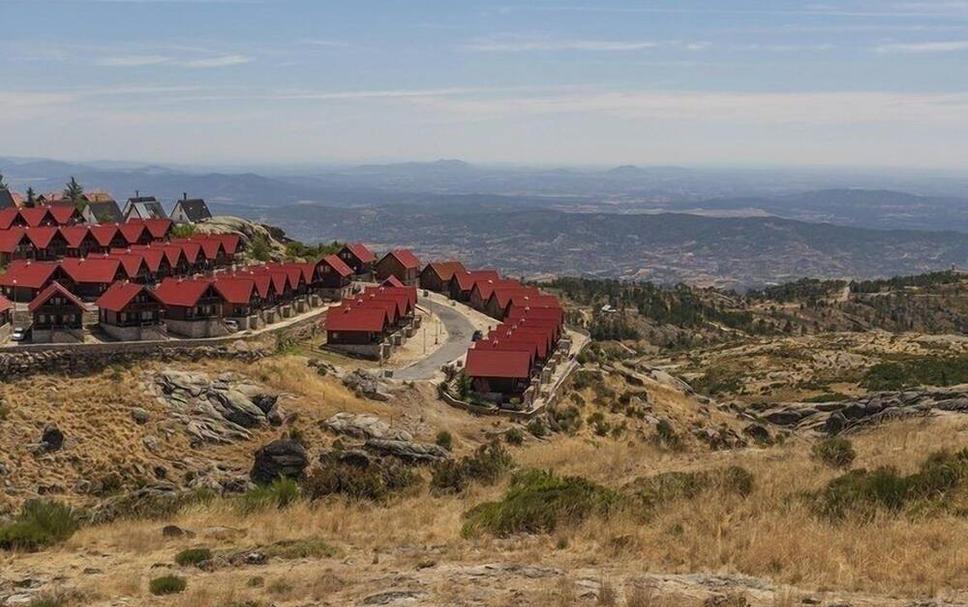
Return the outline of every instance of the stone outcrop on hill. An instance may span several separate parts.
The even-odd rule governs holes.
[[[267,484],[281,478],[300,479],[309,463],[309,457],[305,448],[297,441],[290,439],[278,439],[262,447],[255,453],[253,465],[250,474],[252,481],[259,484]]]
[[[241,236],[243,245],[247,250],[250,243],[257,239],[261,239],[266,242],[270,259],[275,260],[283,260],[286,256],[286,245],[287,241],[281,229],[268,227],[242,218],[231,216],[215,216],[194,225],[197,233],[213,233],[217,234],[226,233],[237,234]]]
[[[755,417],[760,421],[797,431],[815,431],[830,435],[852,431],[885,421],[914,416],[930,415],[939,412],[955,412],[968,413],[968,385],[961,385],[956,387],[873,393],[856,399],[832,402],[812,403],[783,403],[762,408],[755,412]]]
[[[168,369],[149,375],[146,382],[148,386],[168,408],[173,417],[184,423],[186,430],[194,441],[205,442],[226,443],[251,438],[250,429],[268,425],[279,426],[285,417],[278,403],[278,395],[235,374],[223,374],[213,378],[206,375],[183,372]]]
[[[390,456],[408,463],[425,463],[439,461],[449,458],[449,453],[438,445],[416,441],[409,432],[391,427],[388,423],[373,415],[345,413],[336,414],[323,422],[323,427],[329,431],[340,436],[363,441],[359,446],[363,453],[369,452],[382,456]],[[360,458],[361,464],[364,458]]]

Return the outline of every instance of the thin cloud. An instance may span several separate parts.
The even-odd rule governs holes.
[[[701,41],[691,42],[643,40],[572,39],[564,39],[529,37],[507,35],[475,40],[463,45],[463,49],[476,52],[545,52],[568,51],[603,52],[633,52],[657,49],[661,47],[676,46],[692,50],[701,50],[708,47],[710,43]]]
[[[177,65],[189,68],[214,68],[235,66],[250,63],[253,58],[238,54],[232,54],[215,57],[196,59],[185,61],[177,62]]]
[[[917,54],[944,53],[959,52],[968,50],[968,40],[958,40],[954,41],[941,41],[910,43],[901,43],[885,44],[875,47],[875,50],[880,53],[896,53]]]
[[[109,67],[139,67],[157,65],[171,62],[171,58],[158,55],[130,55],[124,56],[105,57],[96,61],[97,65]]]

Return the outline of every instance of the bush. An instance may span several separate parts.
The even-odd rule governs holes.
[[[865,374],[861,384],[866,388],[873,391],[900,390],[909,387],[925,385],[938,386],[947,386],[968,382],[968,354],[957,357],[915,357],[902,359],[894,362],[885,362],[874,365]]]
[[[812,448],[812,453],[815,458],[826,465],[835,468],[849,468],[856,458],[856,453],[851,442],[847,439],[842,437],[835,437],[827,439],[815,444]]]
[[[472,480],[487,485],[492,484],[498,480],[502,475],[513,467],[513,460],[507,450],[499,443],[494,441],[477,449],[472,455],[464,457],[456,461],[449,460],[442,462],[435,466],[431,480],[431,489],[436,493],[458,493],[464,490]]]
[[[564,407],[557,407],[549,411],[550,414],[559,428],[564,432],[571,434],[575,433],[581,429],[583,422],[580,409],[575,405],[571,405]]]
[[[548,434],[548,430],[544,423],[541,419],[535,418],[530,421],[527,426],[528,431],[534,436],[538,438],[542,438]]]
[[[594,515],[607,515],[619,507],[623,500],[618,493],[578,477],[560,477],[549,471],[531,470],[515,477],[501,501],[480,504],[467,513],[463,532],[465,536],[487,533],[502,537],[517,533],[547,533],[563,525],[576,524]]]
[[[712,489],[718,489],[723,493],[746,497],[752,492],[754,478],[751,472],[744,468],[734,466],[726,468],[708,471],[684,472],[669,472],[638,479],[625,488],[649,511],[667,503],[681,499],[692,499]]]
[[[660,445],[673,450],[681,450],[685,446],[681,438],[667,419],[660,419],[656,427],[656,433],[655,440]]]
[[[412,470],[395,463],[375,464],[362,468],[340,462],[329,462],[313,472],[303,481],[303,487],[309,499],[316,500],[332,495],[339,495],[355,499],[377,501],[384,500],[394,493],[415,485],[419,479]]]
[[[211,560],[213,556],[211,549],[203,547],[193,548],[183,550],[175,556],[175,561],[179,566],[198,565],[203,562]]]
[[[439,446],[451,452],[453,445],[453,439],[451,433],[445,430],[441,430],[436,436],[435,443]]]
[[[523,444],[524,438],[523,432],[517,427],[509,429],[504,435],[506,443],[517,446]]]
[[[32,500],[25,503],[15,519],[9,523],[0,527],[0,549],[13,550],[35,551],[66,540],[79,528],[78,518],[70,507],[56,502],[40,500]]]
[[[836,520],[857,516],[863,519],[870,519],[880,510],[896,513],[906,510],[923,512],[938,511],[954,511],[964,513],[963,505],[959,506],[952,497],[968,480],[968,447],[956,453],[938,452],[928,457],[922,464],[917,472],[904,477],[893,468],[883,467],[870,471],[864,469],[854,470],[832,480],[822,489],[808,496],[815,513],[824,517]]]
[[[294,479],[277,479],[269,485],[257,487],[248,491],[238,498],[238,505],[243,514],[248,514],[273,508],[284,509],[296,502],[302,496],[299,484]]]
[[[167,575],[152,579],[149,583],[149,589],[152,594],[157,596],[175,594],[183,592],[187,588],[187,583],[184,578],[174,575]]]

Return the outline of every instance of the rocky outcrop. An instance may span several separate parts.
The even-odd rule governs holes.
[[[267,245],[269,259],[283,261],[286,257],[286,244],[289,240],[285,236],[281,229],[268,227],[242,218],[231,216],[215,216],[195,224],[195,228],[198,233],[219,233],[238,234],[241,238],[244,247],[248,249],[250,244],[255,240],[264,240]]]
[[[369,439],[364,444],[364,448],[384,456],[391,456],[409,463],[432,463],[444,460],[449,457],[449,451],[435,444],[417,442],[410,440]]]
[[[183,372],[168,369],[149,375],[146,382],[149,387],[167,407],[173,417],[184,423],[187,432],[197,442],[227,443],[251,438],[250,429],[268,425],[280,425],[284,419],[284,413],[278,403],[278,395],[235,374],[223,374],[213,378],[206,375]]]
[[[411,441],[413,437],[410,433],[403,430],[392,428],[390,424],[373,415],[342,412],[334,415],[323,422],[323,427],[331,432],[338,435],[365,440],[370,439],[378,439]]]
[[[299,479],[303,477],[305,469],[309,463],[309,457],[305,448],[299,443],[291,439],[278,439],[262,447],[255,453],[253,466],[250,473],[251,480],[258,484],[267,484],[281,478]]]
[[[834,402],[812,403],[784,403],[760,408],[754,415],[758,420],[777,426],[799,431],[815,431],[830,435],[851,431],[892,420],[916,416],[932,415],[941,412],[955,412],[968,413],[968,385],[961,385],[956,387],[874,393],[855,399]]]
[[[383,384],[376,375],[361,369],[358,369],[342,377],[342,382],[346,387],[355,392],[358,396],[372,400],[385,401],[390,400],[390,395],[386,392]]]
[[[55,424],[47,424],[43,430],[40,443],[44,450],[50,452],[55,451],[59,451],[63,446],[65,438],[63,433]]]

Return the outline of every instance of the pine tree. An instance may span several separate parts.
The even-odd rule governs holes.
[[[2,173],[0,173],[0,191],[6,191],[9,189],[7,184]]]
[[[34,191],[32,187],[28,187],[26,194],[25,208],[32,208],[36,206],[36,196]]]
[[[66,186],[65,190],[63,191],[64,197],[72,202],[76,207],[80,208],[82,204],[82,199],[84,192],[83,187],[78,183],[76,179],[72,176]]]

